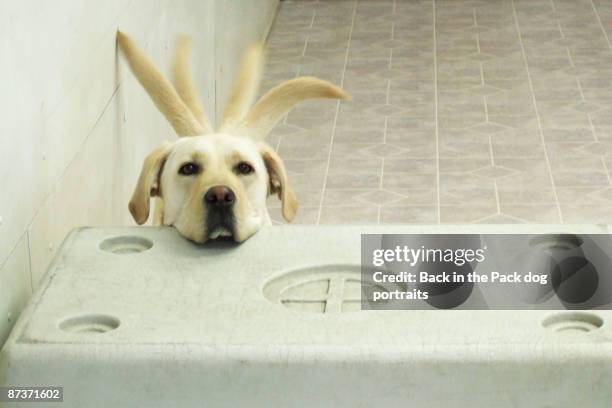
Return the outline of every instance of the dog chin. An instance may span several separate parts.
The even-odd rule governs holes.
[[[216,238],[223,237],[233,237],[233,233],[229,228],[221,226],[222,227],[217,227],[212,229],[208,234],[207,238],[211,240],[218,239]]]
[[[213,228],[203,234],[203,239],[199,242],[202,243],[219,239],[231,239],[237,243],[241,243],[245,241],[256,233],[260,228],[255,228],[247,230],[242,229],[238,231],[232,231],[228,228],[223,226]]]
[[[209,241],[220,239],[231,239],[238,243],[242,243],[252,236],[265,224],[264,219],[259,213],[252,212],[248,217],[241,217],[233,223],[233,227],[227,225],[227,223],[215,223],[212,225],[205,225],[204,228],[197,226],[203,223],[199,220],[182,220],[172,224],[179,232],[185,238],[198,244],[203,244]]]

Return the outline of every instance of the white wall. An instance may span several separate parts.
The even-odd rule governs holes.
[[[166,70],[172,53],[173,34],[185,31],[194,37],[194,73],[206,108],[211,117],[221,113],[216,101],[224,101],[243,48],[265,35],[273,17],[278,0],[114,0],[102,2],[85,2],[77,0],[61,0],[50,2],[31,0],[19,2],[0,0],[0,197],[0,345],[2,344],[20,311],[42,276],[66,234],[76,226],[133,224],[126,207],[144,156],[163,139],[173,139],[173,132],[118,56],[115,44],[115,33],[118,27],[133,36],[162,70]]]
[[[220,1],[216,8],[216,22],[217,26],[215,46],[217,61],[215,69],[217,74],[216,89],[216,116],[220,119],[225,102],[229,95],[229,91],[234,77],[235,69],[238,65],[242,56],[242,52],[237,52],[231,44],[244,44],[245,38],[253,39],[262,37],[261,27],[269,28],[274,18],[278,0],[232,0],[228,1]],[[240,7],[236,7],[236,3],[240,3]],[[263,35],[267,37],[267,30]],[[267,2],[267,6],[261,7]]]

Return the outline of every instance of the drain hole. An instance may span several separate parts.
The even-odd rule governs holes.
[[[126,254],[143,252],[152,248],[153,242],[145,238],[134,236],[121,236],[117,237],[109,238],[100,243],[100,249],[104,251],[116,254]]]
[[[91,315],[85,315],[69,318],[62,321],[59,325],[60,329],[68,332],[90,334],[96,334],[108,332],[118,328],[120,324],[119,319],[106,315],[93,314]]]
[[[603,326],[603,320],[598,316],[592,313],[576,312],[568,312],[566,313],[561,313],[550,316],[544,319],[542,323],[543,327],[555,332],[565,332],[582,333],[596,330]]]
[[[530,240],[529,245],[532,247],[544,250],[569,250],[577,248],[583,244],[583,240],[578,236],[571,234],[544,234],[535,236]]]

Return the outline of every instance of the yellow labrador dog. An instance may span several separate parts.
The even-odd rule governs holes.
[[[122,32],[118,32],[118,44],[135,76],[147,92],[161,113],[165,116],[180,138],[176,141],[163,143],[146,157],[129,208],[136,222],[143,225],[150,216],[150,197],[156,197],[154,223],[173,226],[186,238],[199,243],[222,236],[231,236],[237,243],[246,240],[263,226],[272,224],[266,205],[266,198],[275,192],[282,202],[282,215],[290,223],[296,215],[298,203],[289,183],[283,162],[273,149],[265,142],[266,136],[284,115],[300,101],[312,98],[349,99],[349,94],[328,82],[313,77],[301,77],[286,81],[273,88],[254,104],[263,68],[263,47],[259,45],[251,46],[243,59],[219,128],[215,132],[207,119],[194,86],[189,67],[190,39],[180,35],[173,65],[173,87],[131,39]]]

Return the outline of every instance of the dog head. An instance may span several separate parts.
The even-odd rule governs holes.
[[[150,196],[163,197],[163,222],[167,225],[173,225],[185,237],[199,243],[222,236],[231,236],[238,242],[244,241],[269,221],[266,206],[266,199],[270,193],[277,193],[282,202],[282,212],[285,219],[291,222],[297,211],[298,203],[289,183],[283,163],[274,150],[265,143],[229,134],[213,134],[215,135],[184,138],[172,143],[167,143],[154,150],[146,159],[129,207],[136,221],[141,224],[148,220]]]
[[[342,89],[318,78],[302,77],[284,82],[271,90],[253,105],[258,88],[263,64],[263,51],[261,46],[252,46],[243,59],[218,131],[213,131],[207,119],[195,90],[188,67],[189,39],[180,36],[174,66],[174,87],[169,83],[128,37],[118,32],[118,41],[135,75],[179,136],[190,136],[162,144],[146,157],[129,208],[136,222],[141,225],[149,219],[151,197],[159,197],[159,223],[174,226],[184,237],[199,243],[222,236],[230,236],[238,242],[244,241],[265,225],[271,223],[266,206],[267,197],[275,193],[282,202],[282,214],[286,221],[291,222],[297,213],[298,202],[291,188],[283,162],[273,149],[265,142],[265,137],[284,115],[297,103],[307,98],[330,98],[345,99],[349,97]]]

